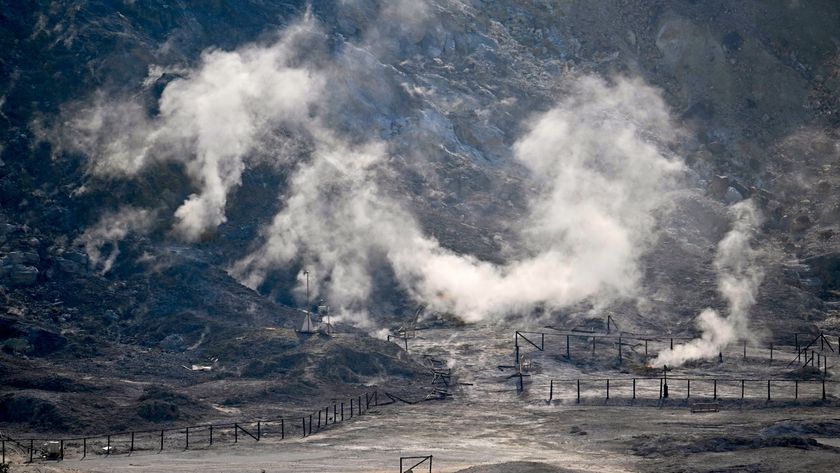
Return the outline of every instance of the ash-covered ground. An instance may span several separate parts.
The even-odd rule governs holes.
[[[513,345],[510,328],[471,326],[462,328],[426,330],[408,346],[414,353],[444,357],[453,369],[452,399],[411,405],[395,404],[372,409],[368,414],[305,439],[293,438],[281,442],[268,436],[258,443],[253,441],[207,447],[194,443],[189,451],[182,451],[174,445],[162,454],[150,446],[129,456],[95,454],[82,461],[68,458],[63,463],[38,465],[39,471],[279,471],[327,471],[380,472],[397,470],[400,456],[433,455],[434,472],[693,471],[831,471],[840,457],[840,419],[835,415],[840,388],[831,385],[827,402],[813,402],[821,396],[817,389],[802,390],[800,401],[793,401],[793,394],[774,391],[775,399],[766,403],[764,386],[748,386],[746,403],[732,389],[719,392],[720,412],[692,414],[691,403],[712,401],[709,387],[695,386],[691,402],[685,400],[685,387],[672,380],[669,400],[659,401],[656,389],[639,389],[639,400],[631,403],[629,390],[617,387],[608,402],[601,391],[588,390],[580,406],[574,402],[574,395],[557,390],[561,401],[548,404],[545,380],[549,375],[588,378],[617,376],[605,352],[602,357],[581,354],[578,363],[558,362],[550,352],[532,357],[532,376],[522,395],[517,393],[511,371],[497,368],[510,363]],[[763,353],[748,351],[748,360],[733,360],[742,353],[726,353],[733,361],[718,367],[671,372],[672,377],[694,374],[722,377],[763,376],[765,372],[785,373],[792,347],[780,347],[771,369]],[[628,368],[644,357],[642,352],[627,353]]]

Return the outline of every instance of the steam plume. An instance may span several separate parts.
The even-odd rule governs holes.
[[[759,252],[750,245],[750,240],[760,222],[760,216],[752,201],[747,199],[729,208],[734,220],[733,228],[719,243],[714,265],[718,275],[718,289],[727,302],[728,313],[725,317],[713,309],[709,308],[703,310],[697,319],[697,325],[702,337],[661,352],[653,362],[653,366],[679,366],[689,361],[716,357],[725,348],[737,340],[751,338],[748,331],[749,311],[755,303],[757,293],[764,273],[757,263]]]
[[[146,232],[153,222],[153,213],[147,210],[130,207],[123,207],[116,212],[103,215],[95,225],[87,229],[79,237],[76,241],[84,246],[93,267],[101,267],[100,272],[104,274],[110,271],[119,254],[119,242],[132,232]],[[103,255],[103,249],[107,246],[111,246],[107,256]]]

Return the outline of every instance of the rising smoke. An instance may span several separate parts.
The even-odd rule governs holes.
[[[723,316],[716,310],[707,307],[698,317],[696,323],[701,333],[701,337],[684,344],[678,345],[659,354],[651,365],[659,367],[663,366],[676,367],[692,360],[709,359],[716,357],[728,346],[741,339],[751,339],[749,331],[749,311],[755,303],[758,290],[764,274],[758,263],[760,252],[751,245],[751,240],[760,222],[760,216],[751,199],[737,203],[729,208],[734,222],[732,228],[718,245],[714,266],[718,276],[718,290],[727,302],[727,315]]]
[[[83,245],[93,267],[99,268],[101,274],[105,274],[111,269],[119,254],[119,243],[131,233],[143,233],[150,229],[154,221],[154,212],[127,206],[121,208],[117,211],[104,214],[96,224],[86,229],[76,241]],[[109,248],[107,252],[107,256],[102,253],[105,248]]]
[[[393,53],[383,38],[401,34],[417,35],[424,22],[416,21],[396,32],[381,27],[327,58],[307,52],[324,50],[326,40],[316,21],[308,15],[267,46],[251,45],[231,52],[206,51],[199,66],[167,85],[159,102],[160,115],[149,117],[134,103],[107,101],[100,95],[93,106],[75,110],[67,133],[59,135],[55,143],[90,154],[90,171],[103,176],[132,176],[153,160],[182,160],[197,189],[174,213],[176,231],[190,241],[224,222],[228,194],[241,183],[242,172],[257,159],[268,159],[292,173],[281,199],[281,210],[263,230],[255,250],[230,266],[231,274],[252,288],[261,285],[271,271],[287,269],[299,262],[310,271],[315,293],[327,298],[345,320],[366,326],[375,265],[387,264],[406,293],[437,311],[449,311],[470,322],[530,310],[539,304],[554,309],[587,300],[609,301],[637,294],[639,277],[638,261],[655,238],[655,213],[666,210],[684,165],[666,151],[677,135],[660,92],[637,79],[617,78],[610,82],[590,76],[568,79],[568,94],[547,112],[535,116],[525,124],[526,133],[514,144],[513,155],[529,172],[535,188],[528,212],[520,223],[526,257],[500,265],[453,252],[428,235],[400,199],[384,183],[399,176],[390,166],[391,142],[348,134],[360,124],[377,123],[390,127],[390,118],[366,114],[394,104],[375,103],[356,116],[350,113],[358,103],[373,101],[392,68],[379,62],[377,54]],[[306,156],[294,155],[288,141],[305,141]],[[435,139],[428,134],[405,135]]]

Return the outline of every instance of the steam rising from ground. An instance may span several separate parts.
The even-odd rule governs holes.
[[[530,215],[522,222],[532,256],[500,266],[449,251],[423,232],[419,224],[377,184],[377,168],[385,164],[385,145],[372,145],[355,150],[335,141],[320,145],[309,164],[300,167],[284,207],[266,233],[266,244],[236,264],[232,272],[252,287],[260,284],[269,270],[287,265],[302,254],[305,263],[324,284],[329,300],[346,311],[363,314],[371,288],[371,264],[383,260],[389,263],[401,285],[417,299],[428,303],[433,310],[452,312],[469,321],[529,310],[538,304],[560,307],[594,297],[604,299],[635,294],[638,279],[637,260],[653,238],[654,210],[664,207],[677,173],[683,168],[680,162],[666,157],[651,137],[669,141],[674,136],[665,105],[655,90],[637,81],[620,79],[613,85],[592,77],[577,81],[570,96],[549,112],[535,118],[529,132],[515,145],[515,157],[530,169],[542,189],[534,198]]]
[[[102,274],[107,273],[111,269],[119,254],[119,242],[131,233],[144,232],[150,228],[153,223],[154,213],[148,210],[129,207],[122,207],[119,211],[103,215],[95,225],[89,228],[78,238],[78,242],[83,244],[93,266],[99,267]],[[110,246],[107,256],[103,255],[103,248]]]
[[[716,357],[727,346],[738,340],[751,338],[748,330],[749,312],[755,303],[758,290],[763,277],[763,272],[757,262],[760,251],[751,246],[750,241],[760,221],[760,216],[752,201],[747,199],[729,208],[734,220],[733,228],[719,243],[714,265],[718,275],[718,289],[727,301],[728,313],[725,317],[713,309],[707,308],[697,317],[697,325],[702,333],[700,338],[661,352],[652,363],[653,366],[679,366],[689,361]]]
[[[374,78],[384,81],[386,67],[375,59],[384,35],[417,33],[423,22],[414,23],[400,33],[379,28],[362,40],[376,43],[352,44],[323,60],[325,37],[309,16],[287,29],[276,43],[265,46],[253,45],[231,52],[211,51],[204,54],[199,67],[167,85],[159,102],[160,115],[150,118],[138,104],[100,100],[73,116],[66,133],[55,143],[91,155],[91,172],[104,176],[132,176],[152,160],[182,160],[197,189],[175,212],[175,228],[186,240],[193,240],[224,222],[228,194],[240,183],[243,170],[258,156],[294,170],[282,198],[282,209],[265,228],[255,250],[231,266],[231,274],[252,288],[261,285],[272,270],[287,270],[299,261],[311,273],[315,295],[325,296],[344,318],[365,326],[375,267],[386,264],[407,292],[437,311],[449,311],[469,321],[529,310],[536,306],[560,307],[586,300],[607,301],[636,294],[639,279],[638,260],[654,239],[655,213],[666,208],[683,164],[663,150],[676,138],[667,108],[658,91],[637,80],[617,77],[612,84],[593,76],[570,80],[570,91],[552,110],[534,117],[513,149],[515,158],[530,171],[535,188],[529,211],[520,223],[528,256],[499,266],[445,249],[424,230],[384,183],[401,177],[389,166],[390,143],[342,134],[353,127],[348,120],[390,123],[385,117],[353,116],[351,104],[372,95],[370,90],[358,91]],[[290,153],[289,142],[305,142],[306,155]],[[95,243],[96,230],[87,239]],[[97,243],[88,248],[96,254]]]

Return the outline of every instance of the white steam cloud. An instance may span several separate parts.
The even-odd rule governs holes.
[[[224,221],[228,194],[240,184],[242,173],[257,155],[270,154],[274,162],[294,169],[282,198],[282,209],[265,228],[258,248],[231,266],[231,274],[253,288],[263,283],[269,273],[300,261],[311,273],[315,293],[327,297],[340,316],[360,325],[371,325],[367,317],[375,267],[387,265],[407,292],[434,310],[451,312],[469,321],[529,310],[538,305],[556,308],[595,298],[603,302],[636,295],[639,280],[638,261],[655,238],[655,213],[666,210],[684,165],[666,151],[677,135],[660,92],[638,80],[617,77],[612,83],[591,76],[570,81],[570,92],[551,110],[534,118],[513,150],[516,159],[530,171],[536,189],[529,211],[520,223],[527,256],[500,266],[441,247],[388,189],[387,181],[401,178],[389,165],[390,144],[373,139],[363,143],[342,134],[363,122],[389,127],[390,120],[368,114],[391,105],[375,102],[378,96],[390,97],[387,75],[394,70],[378,61],[375,51],[394,51],[382,42],[393,35],[408,34],[421,39],[426,17],[406,27],[369,31],[362,44],[351,45],[320,62],[326,39],[309,16],[287,29],[276,43],[265,46],[253,45],[229,52],[205,52],[199,67],[167,85],[159,102],[160,115],[149,118],[138,104],[100,101],[70,119],[67,133],[55,143],[91,155],[91,171],[104,176],[132,176],[153,160],[182,160],[197,189],[175,212],[176,228],[183,237],[192,241]],[[290,156],[283,137],[305,142],[306,156]],[[101,246],[93,228],[88,238],[94,251]]]
[[[111,269],[119,254],[119,242],[131,233],[141,233],[147,231],[154,222],[154,213],[148,210],[129,207],[123,207],[116,212],[104,214],[95,225],[86,229],[76,242],[83,245],[93,267],[100,267],[101,274],[105,274]],[[107,255],[103,255],[103,248],[109,245],[110,249]]]
[[[596,296],[603,299],[633,295],[638,287],[638,259],[653,239],[654,211],[664,207],[682,164],[664,155],[655,140],[666,141],[674,137],[667,110],[657,91],[635,80],[618,79],[614,86],[593,77],[577,81],[570,96],[554,109],[536,119],[529,132],[515,146],[516,157],[529,168],[543,189],[534,200],[531,214],[523,223],[531,257],[500,266],[450,251],[423,233],[418,223],[378,186],[378,173],[385,162],[386,146],[374,144],[355,150],[336,140],[322,141],[309,162],[296,172],[285,206],[266,233],[266,244],[234,266],[232,273],[251,287],[261,284],[269,270],[282,267],[300,257],[317,278],[323,281],[331,303],[353,313],[364,313],[371,288],[371,266],[376,261],[387,261],[404,288],[435,310],[453,312],[468,322],[530,309],[539,303],[558,308]]]
[[[759,251],[751,246],[750,241],[760,221],[759,213],[750,199],[731,206],[730,211],[734,220],[733,227],[719,243],[714,265],[718,275],[718,289],[727,302],[728,314],[724,317],[712,308],[704,309],[697,319],[697,326],[701,333],[701,337],[684,344],[662,351],[652,363],[653,366],[679,366],[691,360],[708,359],[716,357],[723,349],[740,339],[749,339],[749,312],[756,301],[756,296],[763,277],[763,272],[758,263]]]

